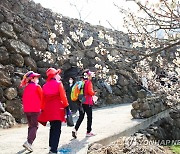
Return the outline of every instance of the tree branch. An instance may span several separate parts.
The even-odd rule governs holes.
[[[159,53],[164,50],[166,50],[173,47],[177,45],[180,45],[180,39],[179,41],[173,44],[170,44],[170,45],[160,49],[152,53],[146,55],[142,58],[134,62],[136,63],[141,61],[147,58],[148,57],[150,57]]]

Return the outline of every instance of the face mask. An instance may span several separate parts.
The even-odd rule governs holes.
[[[39,79],[37,79],[36,81],[37,85],[39,83]]]
[[[39,83],[39,79],[37,77],[34,81],[35,84],[38,84]]]
[[[73,80],[69,80],[69,83],[72,84],[73,82]]]
[[[59,81],[60,81],[61,78],[59,74],[58,73],[55,77],[56,80]]]

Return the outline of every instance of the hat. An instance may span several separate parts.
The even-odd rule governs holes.
[[[90,76],[95,77],[95,72],[93,72],[88,69],[84,71],[86,72],[84,73],[85,77]]]
[[[87,73],[88,75],[93,77],[94,75],[95,77],[95,72],[89,71]]]
[[[36,73],[32,71],[27,72],[25,75],[24,75],[22,80],[20,84],[20,88],[21,87],[27,86],[26,85],[29,81],[31,79],[35,77],[40,77],[40,74]]]
[[[25,74],[27,78],[40,77],[40,74],[36,73],[32,71],[30,71]]]
[[[52,78],[57,74],[59,74],[63,71],[61,69],[49,68],[46,72],[47,77],[47,81],[48,81]]]

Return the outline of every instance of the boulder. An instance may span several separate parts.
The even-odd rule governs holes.
[[[26,123],[25,116],[23,112],[22,105],[22,103],[20,99],[15,99],[17,100],[10,100],[6,101],[6,109],[5,107],[6,111],[7,111],[12,114],[12,115],[16,120],[16,122],[21,123]]]
[[[35,71],[36,73],[37,69],[37,65],[35,61],[35,60],[30,57],[25,57],[24,60],[25,65],[31,69],[29,70]]]
[[[6,48],[4,47],[0,47],[0,63],[4,63],[8,62],[9,58],[9,53],[8,53]]]
[[[142,99],[145,98],[146,98],[147,94],[145,90],[141,89],[142,90],[138,91],[138,98]]]
[[[17,91],[16,88],[14,88],[10,87],[12,88],[7,88],[4,93],[5,97],[9,100],[10,100],[14,99],[17,95]]]
[[[3,43],[3,41],[1,37],[0,38],[0,47]]]
[[[5,75],[4,71],[0,70],[0,86],[3,86],[8,87],[12,85],[11,78]]]
[[[3,112],[5,113],[0,113],[0,128],[6,129],[9,128],[14,127],[12,126],[16,125],[16,122],[14,117],[8,112]]]
[[[0,11],[0,22],[1,24],[4,20],[4,16]]]
[[[91,50],[86,52],[86,56],[90,58],[95,58],[96,54],[94,51]]]
[[[31,50],[30,47],[21,41],[17,40],[15,40],[11,39],[6,42],[7,45],[6,46],[10,51],[10,52],[23,55],[24,56],[30,55]]]
[[[43,39],[32,39],[32,46],[36,48],[38,50],[42,50],[43,51],[44,49],[44,52],[47,48],[47,42]]]
[[[12,64],[16,65],[14,66],[23,67],[24,65],[24,59],[22,55],[18,54],[12,54],[10,57]]]
[[[127,86],[129,84],[128,80],[123,76],[121,74],[118,78],[118,84],[121,86]]]
[[[132,104],[132,107],[137,110],[138,108],[139,110],[139,102],[138,101],[134,101]]]
[[[14,32],[13,27],[13,26],[8,23],[4,22],[0,24],[0,32],[1,32],[3,36],[5,36],[9,38],[17,39],[16,33]]]

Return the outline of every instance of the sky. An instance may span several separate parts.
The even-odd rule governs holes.
[[[48,8],[49,8],[54,12],[56,12],[62,14],[63,16],[67,16],[71,18],[75,18],[80,19],[85,22],[87,22],[93,25],[101,25],[105,27],[115,29],[120,31],[124,31],[123,28],[123,18],[122,14],[120,14],[117,7],[115,7],[113,3],[124,8],[129,8],[134,11],[138,9],[133,0],[84,0],[33,0],[37,3],[40,3],[43,7]]]

